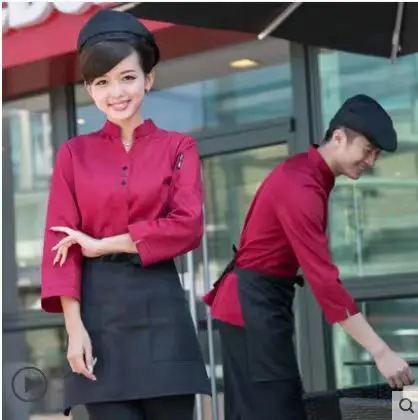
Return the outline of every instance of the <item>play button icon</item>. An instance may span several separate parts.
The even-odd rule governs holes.
[[[46,392],[47,388],[47,380],[45,374],[40,369],[33,367],[25,367],[18,370],[14,375],[12,381],[12,389],[15,396],[20,400],[26,402],[33,402],[42,399]]]

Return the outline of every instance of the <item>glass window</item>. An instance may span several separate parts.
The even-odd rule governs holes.
[[[143,118],[152,118],[156,124],[165,129],[183,132],[196,132],[204,129],[217,128],[224,125],[235,125],[265,121],[276,118],[292,116],[293,103],[291,81],[289,43],[283,40],[271,39],[261,43],[257,41],[240,44],[234,46],[163,62],[157,68],[155,85],[144,101],[143,110]],[[94,107],[90,98],[82,85],[77,85],[76,90],[77,118],[78,130],[80,134],[96,130],[101,127],[105,119],[104,115]],[[244,58],[251,59],[257,64],[253,67],[238,70],[231,67],[231,62]]]
[[[208,252],[210,263],[210,272],[211,282],[215,281],[233,255],[232,248],[233,243],[238,245],[242,226],[250,204],[254,197],[257,190],[270,171],[288,156],[288,150],[287,143],[216,156],[203,160],[203,178],[205,193],[206,221],[206,229],[208,240]],[[203,293],[203,283],[198,283],[197,293],[200,297]],[[201,279],[203,275],[203,265],[198,269]]]
[[[418,272],[418,54],[401,58],[393,65],[388,60],[340,52],[322,50],[319,55],[319,64],[323,126],[325,130],[333,115],[347,97],[360,93],[365,93],[375,98],[386,108],[393,118],[399,138],[399,149],[395,154],[384,153],[374,168],[357,181],[352,181],[344,177],[338,178],[332,196],[330,207],[330,239],[333,255],[343,278],[361,276],[414,272]]]
[[[408,360],[418,359],[418,298],[410,298],[408,299],[398,299],[363,302],[359,304],[363,313],[376,331],[388,344],[392,349]],[[376,368],[370,355],[348,336],[339,325],[333,327],[334,356],[337,387],[341,388],[346,387],[368,385],[386,382]],[[418,368],[414,366],[413,370],[415,377],[418,377]],[[371,363],[366,365],[357,363],[367,361]]]
[[[76,112],[77,135],[87,134],[96,131],[102,127],[106,120],[105,114],[98,110],[83,85],[76,85],[75,88]]]
[[[17,270],[19,294],[19,303],[20,309],[39,309],[40,270],[39,270],[42,254],[45,218],[49,191],[49,184],[53,166],[53,150],[51,138],[50,103],[47,94],[20,100],[4,103],[2,124],[8,124],[10,133],[11,153],[14,181],[14,194],[15,216]]]
[[[6,334],[5,341],[12,340],[18,347],[22,342],[25,353],[24,363],[5,363],[6,375],[13,377],[11,390],[19,397],[29,401],[22,401],[10,396],[5,404],[4,408],[10,419],[45,420],[69,420],[73,417],[66,417],[62,414],[64,366],[66,366],[66,337],[65,328],[50,328],[31,330],[11,334],[15,336],[14,340]]]

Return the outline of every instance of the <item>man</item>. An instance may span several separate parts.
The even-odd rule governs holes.
[[[246,217],[239,246],[234,258],[212,290],[203,300],[212,307],[211,314],[219,323],[223,354],[225,390],[225,420],[306,420],[302,397],[302,388],[293,341],[293,317],[292,306],[296,284],[303,287],[303,279],[297,275],[297,269],[301,268],[330,325],[338,322],[347,333],[372,355],[380,372],[394,388],[414,383],[411,369],[374,331],[360,312],[356,303],[341,283],[338,270],[332,261],[326,234],[328,201],[336,176],[344,175],[352,179],[358,179],[366,168],[372,168],[382,151],[394,152],[397,147],[397,137],[391,118],[376,101],[365,95],[357,95],[347,100],[333,118],[321,146],[312,146],[308,152],[291,157],[276,167],[265,180],[257,192]]]

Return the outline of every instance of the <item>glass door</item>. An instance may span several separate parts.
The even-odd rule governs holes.
[[[203,159],[202,169],[205,195],[205,235],[200,248],[192,254],[187,255],[182,262],[187,265],[184,270],[180,269],[184,274],[183,279],[185,288],[188,293],[192,315],[195,319],[196,325],[208,372],[212,381],[213,398],[199,398],[196,407],[196,420],[223,420],[223,377],[220,344],[218,334],[209,317],[206,306],[202,302],[201,298],[218,277],[232,256],[232,245],[238,243],[243,222],[250,204],[259,186],[270,171],[288,156],[288,150],[287,143],[277,144],[217,155]]]

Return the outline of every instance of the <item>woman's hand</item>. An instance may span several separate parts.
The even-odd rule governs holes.
[[[88,333],[84,326],[81,325],[69,333],[67,358],[73,373],[80,374],[93,381],[97,379],[93,372],[95,361],[93,358],[91,341]]]
[[[94,238],[82,232],[63,226],[50,227],[50,229],[56,232],[61,232],[67,234],[68,236],[64,238],[53,247],[51,251],[57,251],[54,261],[54,265],[60,260],[60,267],[65,263],[68,253],[69,248],[77,243],[81,247],[82,253],[85,257],[94,258],[103,255],[102,241]]]

